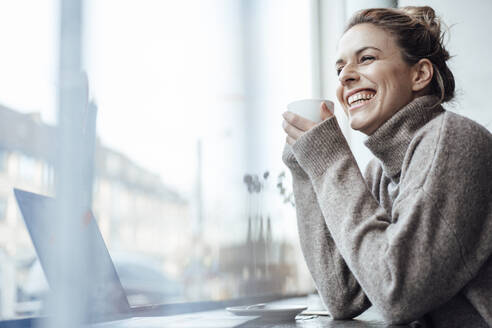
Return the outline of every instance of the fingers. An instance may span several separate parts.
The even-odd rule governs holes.
[[[294,144],[296,140],[295,140],[291,137],[287,135],[286,140],[287,143],[292,146]]]
[[[320,105],[320,110],[321,118],[323,121],[335,115],[333,115],[333,114],[328,107],[325,102],[322,102],[321,107]]]
[[[286,142],[291,145],[295,143],[298,138],[302,136],[302,134],[309,130],[317,124],[310,120],[291,112],[288,111],[282,114],[284,118],[283,125],[283,130],[287,133]],[[321,113],[321,116],[323,120],[334,115],[330,111],[325,103],[323,102],[320,109]]]
[[[310,129],[314,126],[316,125],[316,123],[310,120],[298,115],[288,111],[282,114],[285,120],[286,121],[291,125],[304,132]]]
[[[283,122],[283,128],[287,135],[289,137],[295,141],[296,140],[305,132],[303,131],[302,131],[285,120]]]

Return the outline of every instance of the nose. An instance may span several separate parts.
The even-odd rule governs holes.
[[[359,75],[357,71],[353,65],[349,64],[345,65],[340,73],[338,78],[341,84],[345,86],[346,86],[353,82],[358,80],[359,79]]]

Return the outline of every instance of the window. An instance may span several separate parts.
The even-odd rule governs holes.
[[[25,156],[27,155],[20,154],[18,158],[19,167],[18,172],[19,176],[18,177],[19,180],[29,182],[37,186],[39,183],[39,179],[41,174],[40,167],[38,164],[36,159],[30,156]]]
[[[0,172],[4,172],[7,168],[7,158],[8,160],[7,152],[4,150],[0,149]]]
[[[187,0],[173,1],[151,0],[84,0],[80,54],[75,47],[60,47],[60,0],[5,0],[0,3],[0,269],[7,272],[0,281],[0,319],[41,314],[48,288],[35,251],[12,192],[14,187],[63,198],[54,187],[63,173],[57,165],[62,150],[69,142],[75,158],[91,158],[94,170],[78,171],[79,184],[93,189],[80,192],[90,205],[131,304],[176,303],[223,300],[263,294],[307,293],[314,288],[300,251],[289,177],[281,160],[284,137],[281,126],[281,114],[289,101],[323,94],[334,99],[337,80],[332,69],[338,35],[347,15],[360,4],[356,1],[242,0]],[[489,43],[469,40],[487,40],[487,28],[482,27],[491,8],[490,3],[464,7],[458,2],[435,3],[435,9],[448,17],[445,23],[466,22],[453,26],[449,50],[462,49],[469,54],[454,57],[451,63],[460,91],[456,101],[471,112],[463,112],[491,129],[492,119],[486,98],[478,94],[489,86],[492,67],[481,54],[488,53]],[[71,84],[73,95],[84,95],[71,104],[83,106],[87,97],[97,109],[96,133],[81,134],[83,140],[60,138],[59,129],[67,124],[58,117],[60,81],[60,50],[68,48],[81,59],[80,69],[87,73],[88,90],[81,84]],[[358,134],[347,134],[359,164],[369,161]],[[68,122],[86,122],[87,118],[74,109]],[[320,4],[319,21],[311,16],[312,3]],[[400,5],[415,4],[411,1],[399,1]]]
[[[131,1],[89,1],[85,9],[83,69],[87,72],[90,98],[97,104],[97,136],[94,147],[92,210],[132,306],[153,303],[209,301],[260,295],[311,291],[313,287],[298,245],[294,209],[276,186],[285,169],[281,161],[283,138],[280,126],[283,109],[291,99],[311,96],[314,88],[310,39],[311,27],[309,2],[290,1],[270,2],[229,0]],[[0,5],[0,19],[8,20],[19,34],[11,37],[4,33],[0,22],[0,36],[12,54],[0,64],[7,77],[0,77],[0,86],[6,86],[0,96],[12,130],[21,125],[25,135],[29,135],[33,116],[24,113],[41,112],[36,122],[40,138],[26,138],[26,148],[10,140],[0,140],[16,151],[18,165],[14,176],[4,180],[9,193],[14,186],[56,196],[57,169],[55,164],[61,142],[55,129],[58,125],[57,100],[56,63],[58,7],[54,0],[42,0],[36,10],[27,12],[13,0]],[[17,265],[16,282],[19,292],[11,301],[13,313],[0,313],[1,317],[39,314],[47,287],[34,250],[17,210],[15,236],[8,245],[0,239],[0,246],[6,253]],[[6,16],[23,17],[33,22],[25,28]],[[250,191],[244,177],[250,176],[260,188]],[[18,49],[18,38],[26,39],[26,48]],[[17,59],[13,52],[24,54]]]
[[[2,198],[0,198],[0,221],[2,221],[6,219],[7,209],[7,200]]]

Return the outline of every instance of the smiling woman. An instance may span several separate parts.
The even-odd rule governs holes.
[[[341,58],[337,62],[337,71],[340,83],[337,89],[337,97],[344,110],[349,118],[351,127],[368,135],[372,133],[399,109],[416,97],[420,96],[422,92],[427,86],[432,76],[432,65],[428,59],[423,59],[419,65],[409,66],[404,60],[393,36],[375,25],[364,23],[355,26],[347,31],[340,41]],[[370,44],[366,46],[359,45]]]
[[[492,134],[478,123],[444,109],[441,104],[454,97],[454,78],[446,63],[449,55],[443,46],[439,20],[431,7],[407,7],[399,9],[369,9],[358,12],[352,18],[339,42],[336,68],[339,79],[336,96],[349,119],[351,127],[368,135],[365,144],[374,155],[363,177],[334,115],[325,115],[322,122],[317,124],[292,113],[284,114],[284,128],[288,137],[282,158],[292,173],[300,238],[303,254],[324,303],[335,319],[354,318],[372,305],[391,323],[407,323],[416,321],[431,327],[488,327],[492,325],[492,165]]]

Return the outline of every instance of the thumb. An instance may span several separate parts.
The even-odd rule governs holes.
[[[333,116],[334,116],[331,110],[330,110],[325,102],[322,102],[320,110],[321,118],[323,121]]]

